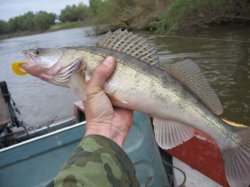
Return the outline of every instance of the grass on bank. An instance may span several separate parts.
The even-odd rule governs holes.
[[[241,1],[235,0],[210,0],[206,1],[202,0],[173,0],[165,10],[159,13],[159,19],[153,23],[154,28],[159,32],[164,32],[166,31],[171,32],[181,30],[183,30],[194,27],[206,28],[213,24],[218,25],[225,24],[250,23],[250,4],[245,0]]]
[[[25,31],[1,35],[0,34],[0,39],[27,35],[73,28],[87,26],[93,26],[97,28],[97,33],[102,33],[109,30],[114,30],[121,27],[131,30],[154,30],[163,33],[168,32],[172,32],[197,28],[207,29],[209,27],[213,25],[232,25],[240,23],[246,23],[246,25],[250,25],[250,5],[249,0],[203,0],[153,0],[155,1],[147,0],[133,0],[131,4],[131,0],[108,0],[102,1],[100,0],[100,5],[96,8],[96,13],[90,16],[84,21],[60,23],[52,26],[47,30],[33,31]]]
[[[50,27],[48,31],[48,32],[53,31],[68,29],[75,28],[79,27],[88,26],[91,24],[87,22],[77,21],[78,22],[73,22],[59,23]]]

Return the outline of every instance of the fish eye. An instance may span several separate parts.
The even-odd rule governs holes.
[[[35,51],[35,53],[37,56],[40,55],[40,49],[38,47]]]

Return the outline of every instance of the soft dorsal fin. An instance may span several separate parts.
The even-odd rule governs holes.
[[[223,113],[223,108],[221,103],[217,95],[213,89],[209,84],[205,76],[201,71],[197,64],[196,64],[191,60],[187,59],[174,64],[170,66],[170,68],[166,71],[183,83],[195,94],[216,114],[219,115]]]
[[[139,59],[143,61],[152,65],[158,65],[159,63],[159,57],[153,44],[150,42],[145,38],[132,33],[133,32],[129,32],[126,30],[123,31],[120,29],[113,32],[110,32],[105,35],[102,39],[97,42],[97,46],[104,48],[110,49],[119,52],[124,53]]]

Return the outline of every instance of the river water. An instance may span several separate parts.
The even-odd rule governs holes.
[[[233,121],[245,124],[250,126],[250,29],[237,29],[239,30],[217,28],[206,32],[192,34],[188,33],[177,35],[146,35],[155,43],[159,53],[162,66],[184,59],[192,59],[198,64],[219,96],[223,104],[224,110],[223,117]],[[85,45],[88,46],[95,45],[96,41],[100,38],[93,35],[91,28],[79,28],[72,29],[15,38],[3,40],[0,40],[0,81],[4,80],[8,82],[9,89],[19,109],[22,113],[19,117],[29,126],[33,126],[72,116],[73,112],[73,103],[79,99],[71,90],[49,84],[31,76],[17,76],[12,72],[11,67],[12,62],[23,60],[22,50],[31,48],[44,47],[48,47],[52,48],[56,47],[75,46]]]

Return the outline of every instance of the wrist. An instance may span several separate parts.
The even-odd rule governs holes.
[[[112,125],[108,124],[87,124],[86,129],[86,131],[85,136],[90,135],[100,135],[112,140],[117,143],[121,148],[123,144],[127,135],[127,132],[123,132],[119,130],[119,129]]]

